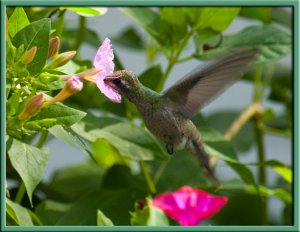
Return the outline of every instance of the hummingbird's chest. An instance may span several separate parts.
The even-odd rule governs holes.
[[[158,103],[156,104],[148,104],[140,109],[139,109],[143,117],[144,122],[148,129],[162,141],[167,144],[175,144],[173,145],[181,144],[185,138],[187,133],[186,133],[188,125],[188,120],[173,112],[163,105]]]

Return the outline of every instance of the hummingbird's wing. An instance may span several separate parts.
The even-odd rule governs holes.
[[[258,53],[259,49],[253,49],[235,53],[224,58],[200,70],[198,70],[190,74],[183,79],[172,86],[163,93],[163,97],[171,101],[176,109],[184,115],[189,118],[193,117],[199,110],[222,92],[227,87],[236,80],[241,77],[244,72],[245,72],[248,65]]]

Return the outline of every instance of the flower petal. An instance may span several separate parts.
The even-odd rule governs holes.
[[[114,89],[104,83],[104,79],[106,75],[103,75],[101,72],[99,75],[98,73],[96,80],[97,78],[97,86],[101,92],[113,102],[117,103],[121,103],[121,95]]]
[[[108,38],[105,38],[105,39],[102,44],[98,50],[96,55],[94,59],[93,65],[103,73],[105,74],[103,75],[108,75],[112,73],[114,69],[114,65],[115,66],[113,62],[114,56],[110,41]]]
[[[153,205],[159,208],[172,218],[178,221],[182,225],[187,226],[191,226],[198,225],[202,221],[210,217],[221,209],[227,202],[227,197],[221,197],[210,194],[200,189],[192,188],[188,186],[184,186],[175,192],[161,194],[155,197],[152,202]]]

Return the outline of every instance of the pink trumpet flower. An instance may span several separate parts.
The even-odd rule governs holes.
[[[160,208],[162,210],[169,216],[184,226],[196,226],[202,221],[209,218],[220,210],[228,201],[227,197],[222,197],[213,195],[206,192],[200,189],[192,188],[189,186],[183,186],[175,192],[161,194],[155,197],[152,202],[153,206]]]
[[[102,93],[109,98],[112,102],[119,103],[121,102],[121,95],[115,90],[106,84],[104,82],[104,78],[112,74],[114,70],[114,61],[113,63],[114,56],[110,41],[107,37],[105,39],[102,44],[98,50],[93,63],[95,68],[101,71],[97,74],[97,75],[94,81],[96,82],[97,86]]]

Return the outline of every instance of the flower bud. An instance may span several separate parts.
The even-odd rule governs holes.
[[[37,113],[42,106],[44,102],[44,94],[42,93],[40,93],[32,97],[27,101],[23,110],[18,116],[20,121],[24,121],[28,119],[36,113]]]
[[[55,81],[59,80],[61,78],[57,75],[56,75],[46,72],[44,72],[39,75],[39,80],[43,83],[48,84]]]
[[[53,98],[47,102],[46,101],[43,105],[43,107],[46,107],[60,101],[62,101],[74,94],[82,90],[83,86],[83,84],[80,80],[80,78],[76,76],[72,76],[72,77],[68,79],[68,80],[65,84],[64,88]]]
[[[70,61],[76,54],[76,51],[68,51],[70,52],[65,52],[60,54],[55,58],[54,58],[48,66],[48,68],[53,69],[51,68],[56,68],[64,65]]]
[[[94,67],[92,68],[79,73],[74,74],[82,80],[91,82],[96,83],[96,78],[95,80],[96,75],[100,73],[101,71],[102,73],[102,71]],[[60,77],[61,80],[67,80],[73,75],[65,75]]]
[[[35,46],[25,52],[22,57],[21,60],[22,63],[24,64],[28,64],[32,62],[35,56],[37,51],[37,47]]]
[[[58,53],[60,46],[60,39],[57,35],[56,37],[50,39],[49,43],[49,47],[48,54],[47,58],[51,58],[53,56],[57,53]]]

